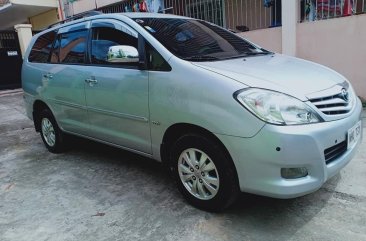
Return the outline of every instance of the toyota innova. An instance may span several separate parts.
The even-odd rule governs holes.
[[[361,103],[348,80],[334,71],[318,64],[268,51],[219,26],[200,20],[164,14],[126,13],[122,14],[102,14],[83,18],[52,27],[34,36],[25,55],[22,71],[22,83],[27,114],[31,118],[47,149],[55,154],[64,150],[66,137],[71,134],[97,141],[137,153],[162,162],[168,166],[182,195],[194,206],[208,210],[219,210],[231,205],[240,191],[278,198],[293,198],[313,192],[318,189],[330,178],[337,173],[352,159],[361,140]]]

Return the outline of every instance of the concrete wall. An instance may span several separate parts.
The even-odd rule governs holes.
[[[358,95],[366,99],[366,72],[365,68],[366,60],[366,15],[357,15],[348,17],[298,24],[297,29],[297,56],[306,59],[325,65],[343,74],[346,78],[350,80]]]
[[[248,31],[250,32],[239,33],[239,35],[247,39],[264,48],[274,52],[281,53],[282,53],[282,29],[281,27],[278,27],[274,28],[270,28],[258,30]]]
[[[22,0],[10,0],[11,3],[21,5],[39,6],[46,7],[58,7],[58,1],[56,0]]]
[[[344,75],[352,84],[358,95],[366,99],[366,72],[365,68],[366,60],[366,14],[362,15],[358,15],[341,18],[303,23],[298,23],[296,33],[296,55],[297,57],[313,61],[329,67]],[[258,30],[242,33],[240,35],[257,44],[265,48],[275,52],[282,53],[282,38],[281,34],[282,28],[273,28]]]
[[[76,14],[91,10],[94,10],[96,8],[95,1],[93,0],[79,0],[77,1],[76,1],[71,4],[73,12],[73,14]]]
[[[119,2],[121,2],[121,0],[79,0],[77,1],[76,1],[71,4],[73,12],[73,14],[76,14],[84,12],[105,6]]]
[[[96,0],[97,6],[98,8],[112,4],[119,2],[121,2],[121,0]]]
[[[58,10],[56,9],[54,9],[43,13],[29,18],[29,20],[32,25],[32,29],[36,31],[39,30],[45,29],[46,28],[50,25],[59,21],[60,21],[58,18]]]

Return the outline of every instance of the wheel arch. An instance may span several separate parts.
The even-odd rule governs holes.
[[[202,135],[214,141],[217,145],[221,147],[231,164],[235,171],[237,183],[239,183],[239,180],[237,170],[233,160],[228,150],[219,138],[215,134],[208,130],[200,126],[195,125],[187,123],[177,123],[172,125],[165,131],[160,148],[161,159],[164,165],[169,166],[169,151],[172,147],[175,141],[180,137],[186,134],[192,133]]]

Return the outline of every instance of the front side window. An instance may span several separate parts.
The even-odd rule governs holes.
[[[108,53],[113,46],[123,46],[121,45],[134,47],[136,50],[138,47],[138,40],[136,37],[117,29],[108,27],[94,27],[93,30],[91,50],[91,63],[99,65],[118,65],[135,66],[138,64],[134,63],[113,62],[108,60]]]
[[[35,42],[33,46],[29,55],[28,59],[30,62],[43,63],[47,63],[52,46],[53,43],[56,36],[56,32],[55,31],[51,31],[40,36]]]
[[[268,54],[269,52],[258,48],[246,41],[242,38],[218,26],[201,20],[178,18],[140,18],[134,20],[143,27],[161,43],[172,53],[178,57],[186,60],[195,61],[210,61],[226,59],[259,54]]]
[[[51,57],[51,63],[60,63],[71,64],[84,63],[85,57],[87,38],[87,30],[65,33],[59,35],[54,47]]]

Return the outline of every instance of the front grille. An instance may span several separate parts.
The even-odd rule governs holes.
[[[331,147],[324,150],[325,161],[327,165],[329,164],[336,159],[342,155],[347,151],[347,140],[344,141],[339,143]]]
[[[348,95],[349,92],[342,93],[342,92],[335,95],[317,98],[310,99],[310,102],[314,104],[318,109],[326,115],[337,115],[349,113],[352,108],[352,101],[349,101],[352,97]]]

